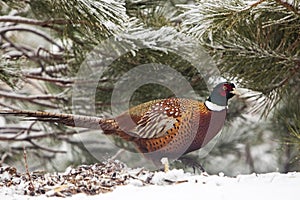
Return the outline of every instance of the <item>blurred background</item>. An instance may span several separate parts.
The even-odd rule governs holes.
[[[205,100],[210,92],[201,74],[184,57],[190,46],[177,34],[191,37],[210,55],[224,80],[234,81],[240,89],[245,87],[243,95],[230,101],[228,118],[222,131],[211,147],[189,154],[193,159],[203,165],[207,172],[213,174],[221,172],[231,176],[250,173],[299,171],[300,137],[300,1],[262,0],[253,1],[235,0],[206,0],[192,1],[178,0],[168,1],[156,0],[152,1],[140,0],[31,0],[27,1],[11,0],[7,1],[1,0],[0,5],[0,109],[13,109],[42,110],[63,113],[72,113],[72,92],[78,70],[91,51],[109,37],[121,42],[131,51],[113,61],[100,78],[97,87],[95,107],[98,116],[109,117],[111,112],[111,96],[116,82],[127,72],[137,66],[150,63],[156,63],[170,66],[182,75],[191,85],[201,101]],[[25,170],[23,150],[26,148],[29,170],[63,171],[67,166],[94,163],[113,157],[123,161],[130,167],[143,167],[145,162],[138,154],[119,151],[124,142],[117,138],[109,138],[96,131],[67,127],[58,124],[39,122],[18,117],[0,115],[0,166],[8,165],[17,167],[21,171]],[[167,88],[157,84],[146,84],[136,90],[131,98],[130,105],[133,106],[154,99],[167,98],[175,95]],[[138,49],[134,42],[138,42],[148,48]],[[76,107],[83,113],[85,108]],[[197,51],[191,54],[197,58]],[[173,167],[183,167],[178,163]],[[178,55],[178,51],[182,51],[182,55]],[[193,170],[187,166],[186,170]],[[81,84],[90,84],[86,81]]]

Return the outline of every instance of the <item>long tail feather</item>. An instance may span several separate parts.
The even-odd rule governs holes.
[[[33,120],[43,121],[50,122],[55,122],[63,124],[68,126],[95,129],[100,129],[100,128],[108,130],[113,130],[117,127],[114,125],[116,125],[114,120],[100,118],[98,117],[85,116],[81,115],[65,114],[46,112],[39,111],[17,110],[0,110],[0,114],[7,115],[9,115],[24,116]]]

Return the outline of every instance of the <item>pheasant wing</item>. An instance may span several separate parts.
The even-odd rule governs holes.
[[[184,108],[181,104],[180,99],[166,99],[164,100],[155,101],[150,105],[148,105],[148,109],[143,113],[142,117],[137,118],[136,125],[128,132],[136,137],[145,138],[158,138],[167,135],[169,131],[179,125],[181,116],[181,113]],[[137,117],[132,117],[135,118]]]

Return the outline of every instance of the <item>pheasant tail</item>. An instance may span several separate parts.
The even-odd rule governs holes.
[[[28,118],[35,119],[39,121],[54,122],[60,123],[68,126],[85,128],[96,129],[102,128],[103,130],[112,131],[116,129],[116,125],[115,120],[111,119],[105,119],[97,117],[86,116],[69,114],[54,113],[48,112],[38,111],[16,110],[0,110],[0,114],[5,114],[5,115],[9,114],[14,115],[24,116]]]

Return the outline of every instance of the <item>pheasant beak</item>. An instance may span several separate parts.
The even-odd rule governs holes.
[[[236,87],[235,89],[234,87],[232,91],[229,92],[235,95],[241,95],[241,93],[237,91]]]

